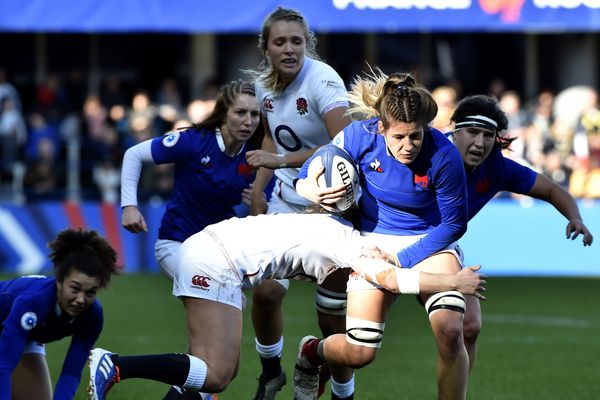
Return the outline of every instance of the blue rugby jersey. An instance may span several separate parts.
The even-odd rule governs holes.
[[[502,191],[507,191],[520,194],[527,194],[532,188],[537,177],[537,173],[529,168],[503,156],[500,150],[495,147],[483,163],[467,173],[468,212],[470,221],[496,194]]]
[[[151,145],[152,157],[156,164],[175,163],[174,186],[159,228],[158,238],[182,242],[208,225],[236,216],[234,207],[240,204],[242,191],[252,183],[255,175],[245,159],[246,144],[239,153],[232,157],[225,154],[219,142],[220,134],[207,130],[198,131],[193,128],[183,132],[174,132],[166,136],[155,138]]]
[[[412,245],[398,252],[399,261],[403,267],[411,267],[459,239],[466,231],[467,215],[466,179],[462,160],[455,146],[447,140],[443,134],[432,128],[426,133],[419,154],[414,162],[409,165],[401,164],[388,151],[384,136],[377,133],[377,117],[364,121],[355,121],[333,139],[332,143],[344,148],[351,156],[359,168],[362,193],[358,204],[361,216],[361,231],[403,236],[427,234]],[[299,177],[305,177],[310,160],[306,161]]]
[[[82,371],[90,351],[100,334],[103,324],[103,314],[101,304],[97,300],[79,316],[73,317],[61,312],[57,304],[56,291],[56,281],[55,277],[33,276],[27,276],[11,280],[0,282],[0,319],[2,323],[0,334],[0,400],[11,399],[11,374],[17,366],[25,346],[30,341],[45,343],[56,341],[68,336],[72,337],[70,346],[66,355],[62,370],[54,391],[53,399],[73,399],[81,378]]]

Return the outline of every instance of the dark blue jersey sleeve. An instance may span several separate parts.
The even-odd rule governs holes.
[[[469,219],[473,218],[483,207],[501,191],[506,191],[521,194],[526,194],[530,192],[537,178],[537,173],[526,166],[522,165],[511,159],[504,157],[499,149],[494,149],[485,161],[475,169],[467,173]]]
[[[31,330],[37,325],[42,323],[47,314],[44,310],[40,310],[39,303],[33,296],[23,296],[15,299],[9,313],[3,322],[0,337],[0,399],[11,399],[11,376],[18,364],[25,346],[28,341],[28,336]]]
[[[193,156],[203,147],[203,143],[209,139],[208,135],[214,136],[215,133],[201,132],[192,129],[181,132],[175,131],[160,137],[153,139],[151,145],[152,158],[156,164],[174,163],[177,161],[187,159]]]
[[[72,400],[80,382],[82,371],[86,363],[89,353],[92,349],[102,330],[103,324],[103,312],[100,304],[97,300],[79,319],[77,329],[73,334],[69,348],[64,361],[61,373],[56,385],[53,400]]]
[[[441,217],[441,223],[412,245],[400,251],[397,255],[401,265],[408,268],[412,267],[419,262],[441,250],[460,238],[466,232],[468,217],[465,170],[462,159],[456,147],[447,147],[439,154],[439,158],[435,160],[432,172],[432,177],[435,185],[436,197]]]

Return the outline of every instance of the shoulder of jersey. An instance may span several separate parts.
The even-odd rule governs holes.
[[[172,147],[179,141],[181,134],[179,131],[172,131],[168,132],[163,135],[162,142],[163,146],[168,147]]]

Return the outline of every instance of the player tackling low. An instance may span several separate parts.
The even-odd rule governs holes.
[[[239,219],[235,218],[211,225],[186,240],[181,247],[178,272],[174,278],[173,294],[183,300],[187,316],[190,354],[173,353],[169,354],[125,357],[99,348],[91,351],[89,398],[93,400],[104,399],[114,383],[131,378],[149,379],[182,387],[187,390],[215,393],[222,392],[236,375],[239,359],[242,334],[242,313],[244,298],[242,290],[254,287],[267,278],[291,278],[321,281],[337,268],[351,268],[395,293],[414,293],[453,290],[483,298],[485,276],[476,272],[480,267],[467,268],[454,275],[435,274],[401,269],[388,262],[392,257],[373,247],[365,247],[365,239],[345,220],[337,216],[326,214],[273,214]]]

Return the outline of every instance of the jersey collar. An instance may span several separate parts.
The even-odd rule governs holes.
[[[293,82],[292,82],[287,86],[285,90],[286,92],[290,91],[294,91],[298,89],[307,74],[309,67],[309,65],[314,61],[310,58],[305,56],[304,59],[303,65],[300,71],[296,77]]]
[[[226,147],[224,141],[223,136],[219,128],[215,128],[215,137],[220,151],[226,155],[228,155],[226,152]],[[243,145],[238,152],[234,155],[231,157],[234,157],[242,153],[245,147],[245,145]]]

